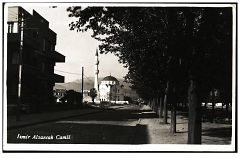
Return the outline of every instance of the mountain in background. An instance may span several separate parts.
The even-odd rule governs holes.
[[[81,92],[82,88],[82,80],[80,79],[78,79],[71,82],[61,83],[56,83],[54,87],[58,89],[75,90],[73,91]],[[135,91],[134,91],[129,87],[131,84],[124,82],[123,83],[124,79],[118,78],[117,79],[119,82],[119,84],[124,86],[123,89],[125,90],[123,90],[125,94],[123,95],[127,96],[131,96],[133,98],[138,98],[138,96]],[[84,81],[83,89],[85,90],[89,90],[94,87],[94,77],[87,77],[89,78],[85,78]],[[98,80],[98,85],[102,81],[104,77],[99,77]]]

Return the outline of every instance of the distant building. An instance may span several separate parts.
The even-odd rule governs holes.
[[[60,99],[64,97],[66,94],[66,89],[64,88],[59,89],[61,88],[55,88],[54,86],[53,93],[55,98],[56,96],[56,102],[60,102]]]
[[[124,98],[123,89],[121,85],[119,85],[119,81],[114,77],[110,75],[110,76],[105,77],[101,82],[99,86],[98,83],[98,76],[99,72],[98,67],[99,63],[98,56],[98,50],[96,50],[95,59],[95,63],[94,61],[95,67],[95,71],[94,69],[95,76],[94,87],[97,91],[97,96],[95,100],[96,101],[124,101]]]
[[[90,90],[83,90],[83,96],[85,97],[90,96]]]
[[[83,90],[83,101],[90,102],[92,101],[92,98],[90,96],[90,90]]]
[[[18,82],[19,66],[19,60],[22,60],[22,66],[21,89],[21,103],[27,102],[31,102],[40,103],[49,102],[53,97],[53,86],[57,83],[64,83],[64,76],[59,75],[54,73],[54,67],[57,62],[65,62],[65,56],[59,53],[55,50],[56,40],[57,34],[49,28],[49,22],[34,10],[32,15],[22,8],[20,7],[8,7],[8,16],[7,23],[8,27],[7,40],[7,103],[17,103]],[[21,21],[20,20],[23,14],[24,25],[23,36],[23,46],[22,59],[19,58],[20,46],[21,39],[20,36],[21,31],[20,30]]]
[[[114,77],[110,75],[110,76],[105,77],[101,82],[101,84],[99,86],[99,93],[100,101],[124,101],[124,94],[123,89],[121,85],[119,85],[119,81]]]

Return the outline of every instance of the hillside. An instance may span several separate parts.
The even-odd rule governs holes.
[[[78,92],[80,92],[82,89],[82,80],[80,79],[78,79],[71,82],[63,83],[56,83],[55,86],[57,88],[65,88],[67,90],[74,90]],[[137,98],[137,95],[135,91],[131,90],[132,89],[128,86],[132,85],[130,84],[122,81],[125,79],[117,78],[120,84],[122,84],[124,87],[123,88],[126,96],[131,96],[135,97],[136,96]],[[88,77],[90,78],[85,78],[84,81],[84,86],[83,84],[84,90],[89,90],[94,87],[94,78],[92,77]],[[101,84],[100,83],[103,78],[104,77],[99,77],[99,82],[97,83]]]

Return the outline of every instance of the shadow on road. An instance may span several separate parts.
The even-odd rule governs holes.
[[[137,132],[132,141],[132,144],[136,145],[137,144],[147,144],[149,143],[148,136],[149,138],[148,133],[147,125],[139,125],[141,124],[137,125]]]
[[[65,123],[60,123],[61,129],[51,128],[48,123],[48,125],[42,126],[35,126],[35,128],[30,128],[28,131],[23,129],[22,131],[18,131],[18,132],[11,131],[11,133],[8,138],[8,143],[24,143],[39,144],[37,143],[44,144],[50,144],[54,143],[59,144],[111,144],[132,144],[131,140],[136,127],[132,126],[111,125],[105,124],[90,124],[73,122],[71,123],[69,122]],[[53,139],[49,140],[37,139],[32,139],[34,135],[44,136],[51,135],[53,136]],[[70,139],[66,140],[63,139],[61,140],[56,139],[57,134],[62,136],[66,135],[70,135]],[[17,139],[18,134],[24,135],[28,134],[30,137],[31,135],[30,139]],[[43,131],[47,131],[48,132],[43,132]]]
[[[204,136],[217,137],[221,138],[226,137],[231,137],[232,135],[232,127],[223,127],[221,128],[209,128],[202,131],[202,135]]]
[[[150,112],[150,110],[126,109],[119,110],[106,110],[102,112],[70,118],[65,120],[32,126],[7,131],[7,143],[15,143],[38,144],[134,144],[147,144],[148,140],[147,125],[136,125],[139,118],[143,117],[148,118],[154,118],[158,116],[154,113]],[[52,134],[53,139],[32,139],[33,135],[46,136],[51,136]],[[70,139],[56,139],[56,135],[71,135]],[[31,137],[28,139],[17,139],[18,134],[23,135],[27,135]],[[144,113],[142,116],[142,112]]]
[[[158,118],[158,115],[150,110],[142,110],[128,109],[114,110],[110,109],[112,110],[104,110],[104,112],[102,112],[90,115],[86,115],[84,116],[78,117],[78,120],[90,120],[107,121],[122,121],[132,119],[136,119],[136,120],[140,118]],[[71,118],[74,119],[76,118]]]

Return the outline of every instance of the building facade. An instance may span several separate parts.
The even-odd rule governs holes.
[[[121,85],[119,85],[119,81],[114,77],[110,75],[110,76],[105,77],[101,82],[101,84],[99,86],[99,93],[100,101],[124,101],[124,94],[123,89]]]
[[[7,25],[8,29],[7,38],[7,100],[8,104],[15,103],[17,102],[17,98],[19,78],[19,63],[22,63],[21,88],[21,103],[48,103],[52,100],[53,96],[53,88],[56,83],[63,83],[65,77],[54,73],[54,67],[57,62],[65,62],[65,56],[59,53],[55,50],[56,40],[57,34],[49,28],[49,22],[45,19],[39,14],[33,10],[33,14],[28,13],[27,11],[20,7],[8,7],[8,16]],[[22,58],[19,56],[20,52],[21,41],[23,42],[22,46]],[[20,27],[23,23],[23,37],[21,40],[21,31]]]
[[[124,101],[124,97],[123,86],[119,85],[119,81],[114,77],[110,75],[111,76],[106,76],[101,82],[99,86],[98,83],[98,76],[99,72],[98,67],[99,63],[98,54],[98,48],[96,51],[94,65],[95,65],[94,74],[95,75],[94,82],[94,88],[95,88],[97,92],[97,97],[96,95],[95,101],[99,102],[104,101]]]
[[[62,97],[63,98],[67,93],[66,94],[66,89],[64,88],[59,89],[61,88],[55,88],[54,86],[53,93],[53,94],[56,100],[54,101],[58,102],[62,102],[60,101]]]

